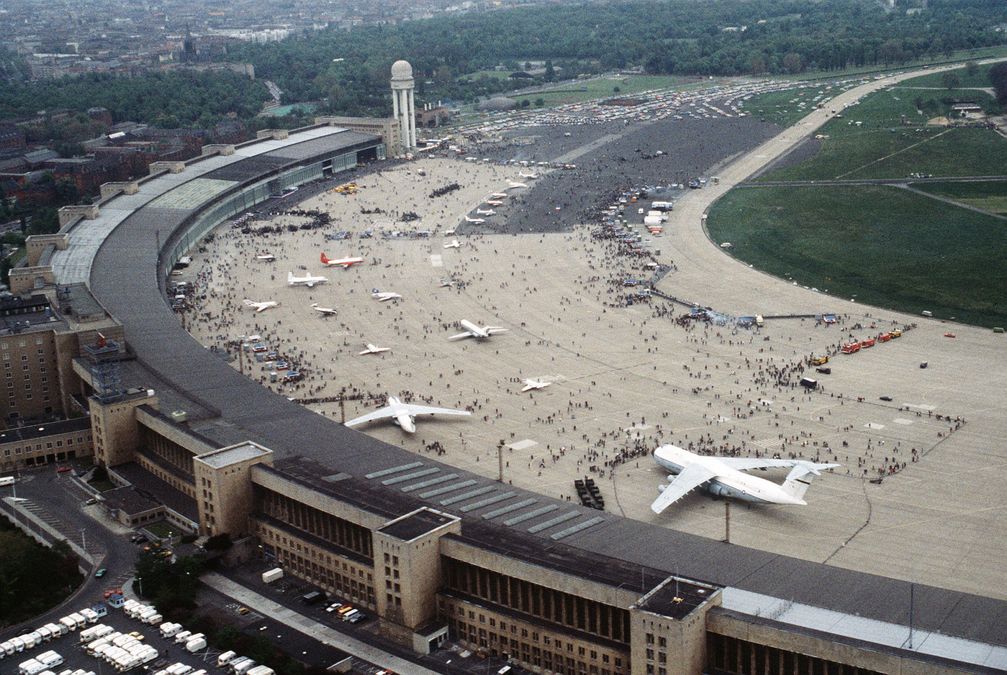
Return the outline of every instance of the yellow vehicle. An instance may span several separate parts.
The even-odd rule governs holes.
[[[815,357],[811,359],[811,366],[821,366],[826,364],[830,361],[828,356],[818,356],[820,357]]]
[[[898,338],[902,336],[902,331],[898,329],[897,329],[890,331],[891,338]]]

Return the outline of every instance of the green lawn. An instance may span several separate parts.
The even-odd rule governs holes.
[[[1003,215],[1007,215],[1007,182],[1003,181],[993,182],[955,183],[923,183],[914,185],[915,188],[925,192],[955,200],[972,206]]]
[[[842,117],[829,121],[819,132],[826,137],[819,152],[804,162],[764,174],[760,180],[817,180],[839,178],[899,178],[917,171],[939,176],[1002,175],[1007,165],[1007,139],[986,129],[949,129],[926,126],[926,120],[947,113],[951,106],[940,99],[966,99],[975,101],[992,110],[998,109],[992,98],[982,92],[962,90],[936,92],[897,89],[878,92],[841,112]],[[924,109],[921,113],[916,104],[922,104]]]
[[[814,99],[819,96],[823,96],[822,101],[839,93],[838,89],[827,89],[825,85],[820,86],[772,92],[755,96],[742,104],[742,109],[754,117],[772,122],[785,127],[793,124],[813,110],[816,104]]]
[[[1007,325],[1007,229],[1003,221],[892,187],[822,187],[734,189],[712,208],[707,225],[714,242],[731,241],[733,255],[759,268],[846,299],[855,297],[858,302],[916,313],[929,309],[937,316],[986,326]]]
[[[959,68],[948,72],[954,73],[959,79],[961,87],[980,87],[987,88],[991,86],[989,79],[989,71],[993,64],[977,64],[976,72],[972,75],[968,74],[966,68]],[[934,73],[914,79],[900,86],[935,87],[944,87],[943,79],[946,73]]]
[[[692,84],[696,80],[688,78],[675,76],[628,75],[624,76],[610,76],[578,81],[566,81],[540,91],[524,94],[511,94],[518,101],[527,99],[533,104],[536,99],[542,98],[546,107],[562,105],[617,96],[630,96],[641,92],[659,89],[679,88]]]

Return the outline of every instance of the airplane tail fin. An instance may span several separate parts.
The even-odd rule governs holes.
[[[292,284],[294,279],[294,277],[293,273],[288,271],[288,284]]]
[[[787,476],[781,488],[791,496],[797,499],[803,500],[805,494],[815,476],[821,475],[821,470],[834,468],[840,465],[835,464],[818,464],[811,462],[801,461],[794,466]]]
[[[323,264],[328,264],[329,260],[324,252],[321,252],[320,257],[320,262]]]

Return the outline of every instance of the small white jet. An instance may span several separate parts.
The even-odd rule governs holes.
[[[443,247],[445,249],[453,248],[457,249],[460,248],[460,243],[457,239],[453,239],[452,241],[444,244]]]
[[[489,326],[481,327],[467,320],[463,319],[459,322],[465,332],[447,338],[452,341],[469,338],[486,339],[495,334],[508,332],[508,329],[499,327]]]
[[[654,450],[654,461],[675,476],[670,484],[659,486],[660,496],[651,504],[651,510],[658,514],[696,488],[703,487],[712,494],[752,502],[779,504],[806,505],[803,497],[814,476],[820,475],[822,470],[835,468],[841,465],[819,463],[803,460],[723,457],[698,455],[673,445],[663,445]],[[748,469],[792,468],[782,485],[745,473]]]
[[[415,424],[415,416],[420,415],[449,415],[468,416],[472,414],[468,411],[416,405],[404,403],[396,397],[389,395],[387,399],[388,405],[375,411],[345,422],[346,427],[352,427],[372,421],[391,418],[404,431],[408,433],[414,433],[416,429]]]
[[[401,299],[402,296],[400,294],[393,292],[382,292],[377,289],[372,289],[371,297],[381,302],[384,302],[397,299]]]
[[[347,270],[354,265],[364,263],[365,259],[361,257],[349,257],[334,259],[329,259],[324,252],[321,252],[320,257],[320,262],[326,266],[340,266]]]
[[[242,302],[246,307],[254,308],[257,313],[260,313],[268,309],[279,305],[279,301],[267,301],[257,302],[246,299]]]
[[[312,303],[311,306],[314,310],[320,313],[324,316],[334,316],[337,314],[337,310],[333,308],[325,307],[320,306],[318,303]]]
[[[529,187],[526,183],[516,182],[511,181],[508,185],[508,190],[512,189],[516,189],[527,188]]]
[[[453,287],[454,283],[451,279],[445,278],[440,280],[439,285],[440,288]]]
[[[497,207],[501,206],[504,202],[500,200],[488,200],[484,203],[490,206]]]
[[[496,192],[490,194],[490,197],[494,199],[501,200],[506,198],[510,195],[504,192]]]
[[[531,172],[527,173],[523,172],[519,172],[519,177],[525,179],[536,179],[539,177],[537,173]]]
[[[391,351],[391,348],[379,347],[374,345],[370,343],[365,343],[366,348],[362,351],[359,352],[359,355],[363,355],[376,354],[384,352]]]
[[[482,210],[484,209],[477,209],[476,211],[477,215],[486,216],[492,216],[496,214],[496,211],[492,209]]]
[[[472,218],[466,215],[464,220],[468,223],[476,224],[480,224],[485,223],[485,219],[479,218]]]
[[[551,385],[553,383],[539,379],[524,379],[523,382],[525,386],[521,389],[521,393],[530,391],[543,389]]]
[[[314,276],[309,274],[303,277],[296,277],[292,272],[288,272],[288,285],[291,286],[303,285],[311,288],[318,284],[328,282],[327,278],[323,276]]]
[[[265,254],[260,254],[255,257],[256,261],[267,262],[275,262],[276,259],[274,255],[270,253],[263,253]]]

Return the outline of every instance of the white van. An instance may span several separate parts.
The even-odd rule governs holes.
[[[221,668],[228,665],[236,656],[236,652],[232,651],[225,651],[218,656],[217,661],[217,667]]]

